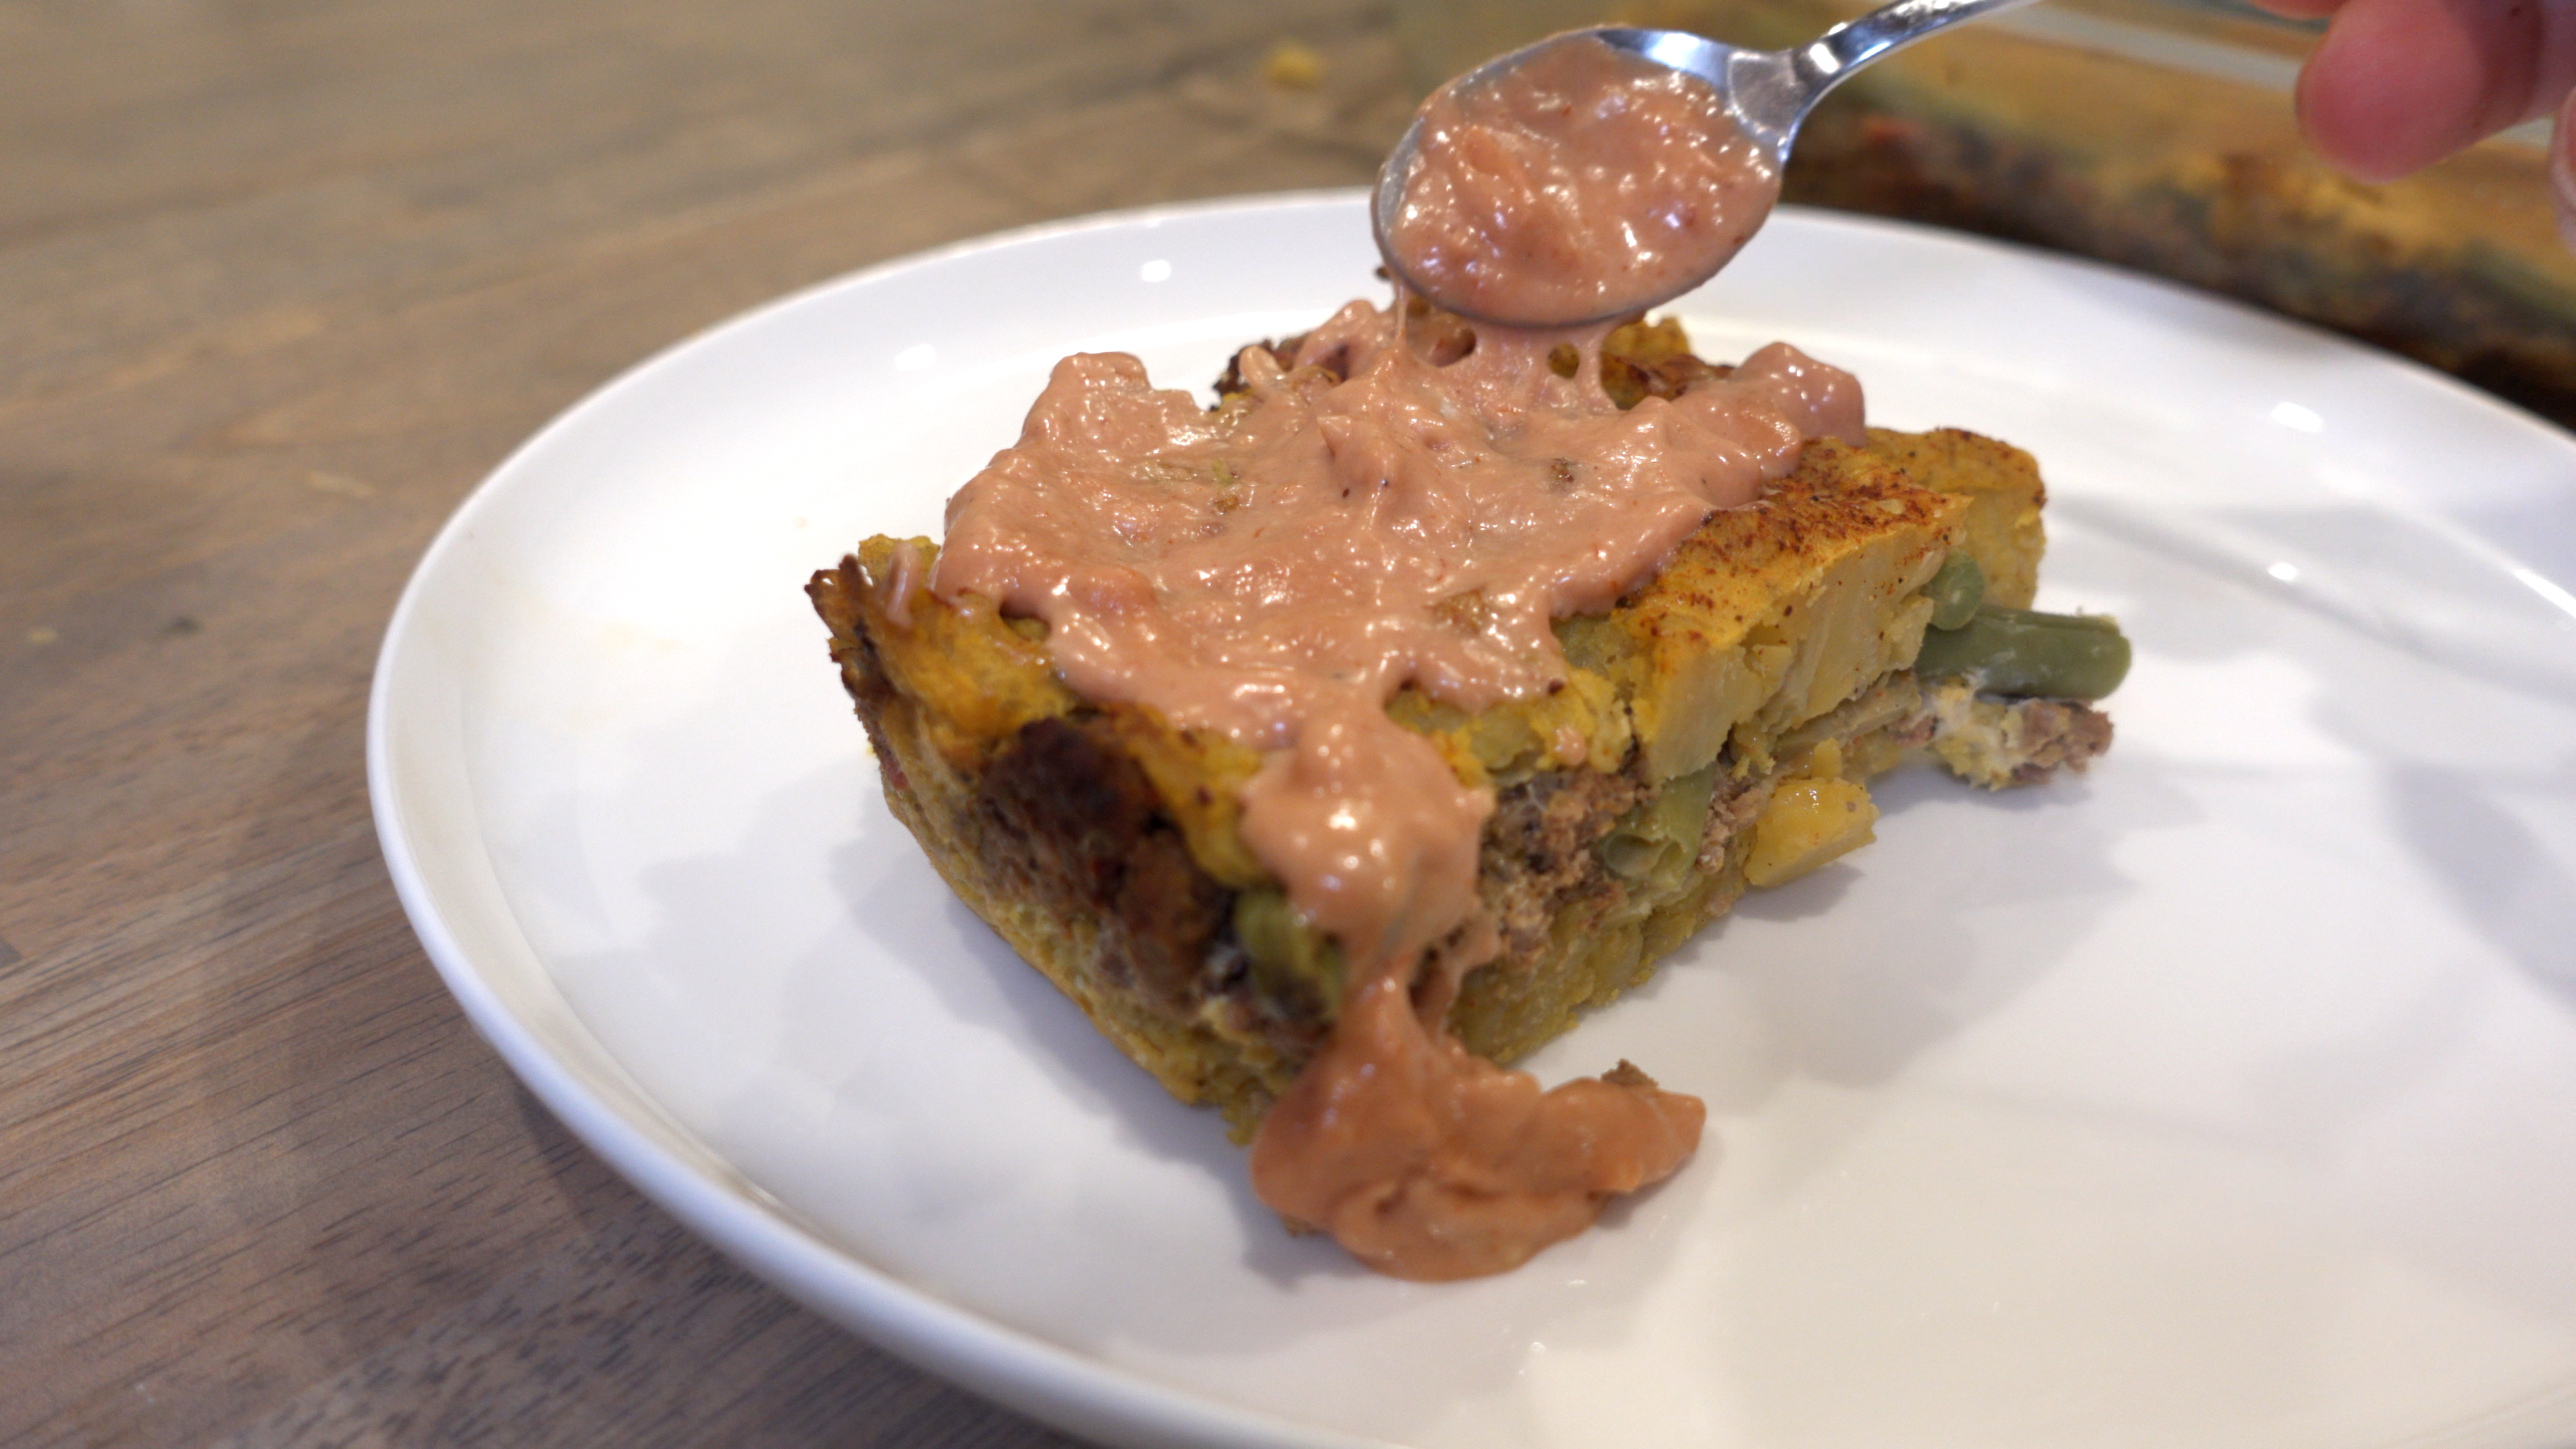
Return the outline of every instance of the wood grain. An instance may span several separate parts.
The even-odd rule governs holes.
[[[421,955],[386,881],[367,812],[360,737],[372,655],[401,580],[448,511],[521,437],[622,366],[745,306],[850,268],[1004,226],[1155,200],[1364,181],[1407,110],[1383,13],[1364,0],[1300,0],[1246,7],[1084,0],[1049,6],[910,7],[871,0],[521,0],[20,0],[0,8],[0,492],[0,1444],[1050,1444],[1068,1441],[915,1372],[821,1322],[715,1256],[622,1184],[526,1097],[461,1019]],[[1322,52],[1322,84],[1298,91],[1263,81],[1262,60],[1291,37]]]

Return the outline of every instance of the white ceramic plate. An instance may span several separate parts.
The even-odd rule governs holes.
[[[868,532],[936,532],[945,496],[1006,442],[1058,354],[1125,347],[1173,384],[1203,387],[1238,341],[1300,329],[1373,284],[1359,198],[1332,194],[1128,215],[1016,235],[861,274],[746,316],[648,362],[557,420],[487,481],[429,551],[394,618],[374,687],[369,764],[385,854],[422,939],[473,1020],[547,1104],[651,1196],[803,1301],[941,1372],[1085,1434],[1131,1443],[1711,1446],[2534,1446],[2576,1443],[2576,597],[2576,441],[2458,386],[2345,343],[2119,273],[1885,223],[1789,213],[1682,315],[1716,356],[1784,336],[1863,375],[1882,424],[1967,426],[2029,445],[2047,465],[2054,536],[2042,602],[2116,611],[2139,647],[2113,752],[2088,778],[1992,797],[1925,773],[1885,782],[1880,843],[1830,871],[1757,898],[1534,1064],[1551,1081],[1630,1058],[1711,1104],[1709,1144],[1678,1178],[1509,1277],[1435,1288],[1375,1279],[1260,1209],[1218,1121],[1173,1104],[949,896],[891,817],[799,586]]]

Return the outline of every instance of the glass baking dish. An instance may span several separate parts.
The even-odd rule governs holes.
[[[2298,63],[2320,29],[2219,0],[2054,0],[1943,34],[1877,65],[1834,93],[1806,124],[1785,180],[1788,201],[1909,218],[2087,255],[2212,289],[2356,336],[2441,368],[2569,426],[2576,426],[2576,264],[2558,235],[2546,175],[2545,128],[2526,126],[2397,183],[2363,184],[2327,169],[2299,139],[2289,98]],[[1552,31],[1606,21],[1693,30],[1736,44],[1775,48],[1799,43],[1870,6],[1853,0],[1404,0],[1395,12],[1411,76],[1421,91],[1495,53]]]

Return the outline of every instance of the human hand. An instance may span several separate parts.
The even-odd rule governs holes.
[[[2260,0],[2278,14],[2331,18],[2329,29],[2302,71],[2296,101],[2300,122],[2312,145],[2332,164],[2365,180],[2386,180],[2411,172],[2507,127],[2556,112],[2549,170],[2562,234],[2576,248],[2576,71],[2576,0]]]

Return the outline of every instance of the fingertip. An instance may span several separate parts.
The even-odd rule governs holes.
[[[2356,85],[2352,67],[2342,59],[2331,29],[2299,72],[2293,94],[2294,112],[2300,131],[2310,147],[2334,169],[2370,182],[2386,181],[2401,173],[2384,159],[2387,148],[2379,135],[2384,129],[2384,116],[2366,102],[2366,88]]]
[[[2302,69],[2295,93],[2296,114],[2309,143],[2333,166],[2366,181],[2386,181],[2413,171],[2479,139],[2492,85],[2478,37],[2451,7],[2422,5],[2413,0],[2347,0]]]

